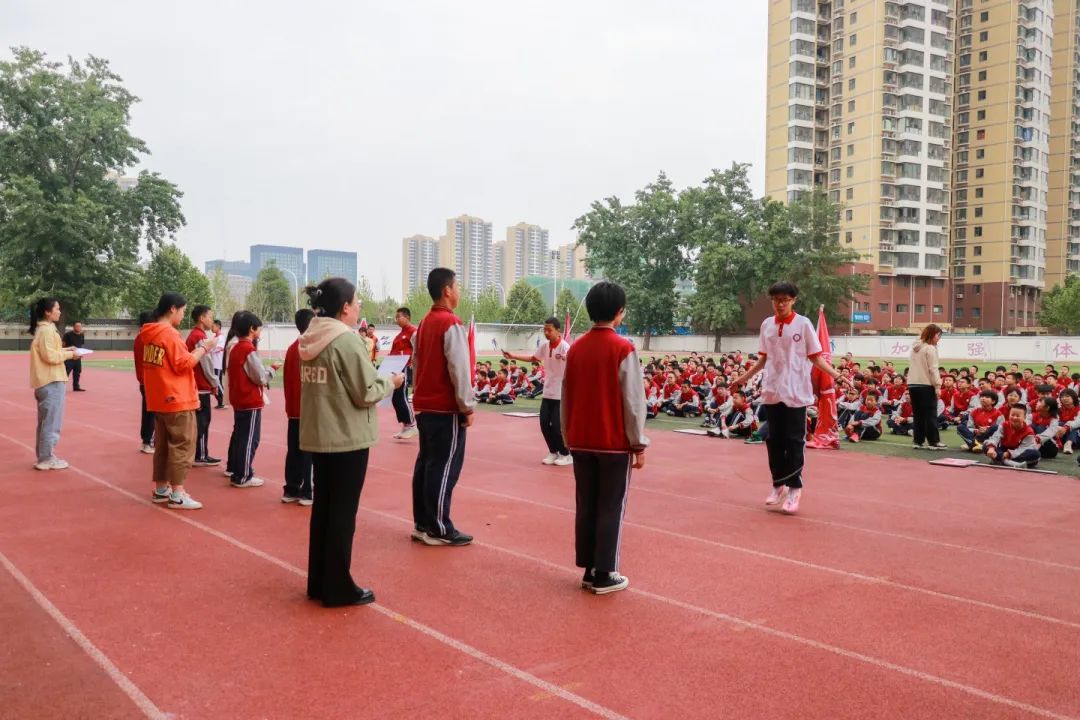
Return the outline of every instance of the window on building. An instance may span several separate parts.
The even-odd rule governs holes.
[[[983,70],[978,72],[978,80],[981,81],[986,81],[987,79],[987,71]]]
[[[853,188],[850,188],[850,187],[846,189],[846,199],[848,200],[852,200],[853,198],[854,193]]]
[[[978,129],[976,132],[976,140],[986,140],[986,129]]]
[[[879,303],[879,311],[883,313],[887,313],[889,310],[889,304],[887,303]]]
[[[855,151],[855,147],[854,144],[848,144],[846,148],[846,152],[849,157],[854,155]]]
[[[981,31],[979,34],[979,40],[980,42],[984,42],[988,41],[988,31]]]
[[[939,305],[933,305],[932,308],[932,313],[935,314],[943,314],[943,306]]]
[[[851,231],[847,231],[846,233],[845,231],[845,242],[850,244],[853,240],[853,236]]]
[[[855,101],[853,100],[849,100],[848,103],[848,112],[852,114],[855,110]]]
[[[848,208],[845,212],[845,219],[849,222],[853,220],[853,210]]]
[[[972,274],[976,276],[982,275],[981,274],[981,265],[976,264],[972,266]]]
[[[982,237],[983,233],[983,226],[975,226],[974,229],[974,237]]]
[[[976,179],[980,179],[984,177],[985,172],[984,168],[977,168],[975,171],[975,175]]]
[[[987,11],[982,11],[979,16],[980,22],[987,22],[989,19],[989,12]]]
[[[917,314],[921,314],[925,313],[927,307],[923,304],[916,304],[915,307],[915,313]]]
[[[846,169],[846,177],[848,178],[852,178],[854,173],[854,167],[849,165]]]
[[[899,313],[904,313],[908,311],[908,305],[906,304],[897,304],[896,307],[896,312]]]
[[[961,307],[956,307],[954,313],[956,318],[962,318],[964,315],[964,309]]]
[[[850,35],[849,40],[849,47],[854,47],[857,43],[857,35],[858,34],[854,33]]]
[[[986,62],[988,59],[988,51],[980,51],[978,54],[978,62]]]
[[[981,284],[977,284],[972,286],[973,288],[973,293],[977,295],[981,294]]]
[[[850,25],[854,25],[857,21],[858,15],[858,11],[850,13],[849,19],[849,23]]]
[[[981,101],[985,101],[987,96],[987,91],[985,90],[978,90],[977,93],[977,100]]]
[[[977,307],[971,309],[971,314],[972,318],[980,318],[981,316],[981,308]]]
[[[982,254],[982,246],[980,245],[975,245],[977,246],[973,246],[973,255],[977,257],[981,256]]]
[[[975,155],[976,159],[984,159],[985,157],[985,149],[983,148],[978,148]]]
[[[983,216],[983,208],[982,206],[978,206],[974,208],[974,217],[979,218]]]
[[[854,133],[855,127],[855,123],[853,122],[849,122],[847,126],[847,134],[849,134],[850,135]]]
[[[856,58],[853,54],[853,56],[849,57],[849,62],[848,64],[849,68],[855,68],[856,64]]]
[[[855,89],[855,80],[856,79],[852,78],[848,80],[848,91],[854,91]]]
[[[879,276],[880,285],[883,286],[888,286],[890,283],[890,278],[887,276]]]
[[[986,110],[978,110],[976,114],[976,120],[981,121],[986,119]],[[983,132],[982,130],[978,132]],[[978,138],[981,139],[983,138]]]

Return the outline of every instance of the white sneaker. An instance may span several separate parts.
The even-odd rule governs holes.
[[[396,437],[402,440],[407,440],[418,436],[418,429],[414,426],[412,426],[402,430]]]
[[[223,476],[231,478],[232,477],[232,473],[231,471],[227,469],[223,471]]]
[[[1003,462],[1006,466],[1014,468],[1022,468],[1026,469],[1028,465],[1024,462],[1017,461],[1010,459],[1004,459]]]
[[[153,454],[155,451],[154,446],[150,444],[143,444],[140,449],[140,452],[144,454]]]
[[[401,439],[404,429],[402,429],[392,435],[392,439]]]
[[[231,487],[244,488],[260,487],[264,485],[265,480],[254,475],[251,479],[243,483],[239,483],[234,481],[230,482]]]
[[[188,510],[201,509],[203,506],[201,502],[197,501],[185,492],[178,495],[175,493],[171,494],[168,501],[168,507],[177,509]]]
[[[309,498],[300,498],[298,501],[298,506],[309,507],[313,505],[313,499]]]
[[[789,514],[793,514],[798,511],[801,494],[801,488],[794,488],[789,491],[788,496],[782,507],[782,512]]]
[[[569,466],[573,464],[573,459],[571,455],[559,455],[553,465],[560,466]]]
[[[1063,453],[1069,455],[1073,454],[1073,443],[1070,441],[1065,441],[1063,448]]]
[[[558,458],[558,456],[556,453],[550,453],[542,460],[542,464],[547,465],[555,465]]]
[[[69,463],[68,462],[56,457],[50,457],[50,458],[34,465],[35,469],[44,471],[65,469],[69,467]]]
[[[774,486],[771,493],[766,500],[764,504],[773,506],[781,503],[787,491],[787,486],[784,485],[780,486]]]

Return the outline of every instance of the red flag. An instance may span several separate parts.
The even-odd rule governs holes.
[[[565,317],[563,328],[563,340],[569,343],[571,340],[571,317],[570,312],[571,311],[567,310]]]
[[[360,320],[359,330],[362,331],[366,330],[368,324],[365,317]]]
[[[470,373],[475,374],[477,356],[476,349],[476,340],[475,336],[476,332],[475,316],[473,314],[470,318],[467,335],[469,348],[470,364]]]
[[[815,367],[812,371],[813,386],[817,397],[817,420],[812,440],[806,444],[809,448],[826,449],[839,449],[835,380]],[[832,361],[831,342],[824,312],[824,306],[820,306],[817,330],[819,342],[822,349],[821,357],[828,363]]]

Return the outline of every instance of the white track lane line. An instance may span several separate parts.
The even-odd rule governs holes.
[[[549,694],[558,697],[605,720],[627,720],[625,716],[556,685],[420,622],[378,603],[373,603],[369,606],[375,611],[462,653]],[[149,500],[71,464],[69,470],[177,521],[187,524],[297,576],[306,578],[305,571],[223,532],[192,519],[181,511],[162,508]],[[0,438],[33,453],[33,448],[12,437],[0,433]],[[124,676],[109,663],[120,678]]]
[[[89,657],[97,664],[146,717],[155,720],[165,720],[168,716],[159,709],[111,660],[24,575],[4,554],[0,551],[0,563],[34,600]]]

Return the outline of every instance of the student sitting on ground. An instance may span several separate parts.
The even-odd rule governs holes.
[[[545,371],[539,362],[532,362],[532,372],[527,377],[529,389],[527,397],[534,398],[540,396],[543,391],[545,379]]]
[[[496,374],[495,378],[491,381],[488,402],[495,405],[506,405],[513,404],[515,400],[515,395],[506,369],[500,369]]]
[[[1041,458],[1035,432],[1027,422],[1027,408],[1020,403],[1010,408],[1007,421],[999,424],[995,433],[985,444],[987,457],[994,463],[1017,468],[1035,468]]]
[[[862,407],[855,414],[845,429],[848,439],[852,442],[857,443],[864,440],[876,440],[881,437],[882,427],[882,415],[878,405],[879,396],[877,392],[871,391],[866,394]]]
[[[1031,417],[1031,426],[1036,435],[1040,456],[1044,459],[1051,459],[1057,456],[1059,449],[1057,442],[1057,432],[1059,427],[1058,410],[1058,402],[1052,397],[1041,397],[1037,403],[1036,410]]]
[[[678,417],[699,417],[702,413],[702,407],[700,397],[693,389],[689,380],[683,382],[682,387],[667,413],[668,415]]]
[[[905,393],[902,397],[899,406],[896,408],[887,421],[887,425],[890,429],[892,434],[896,435],[911,436],[913,427],[913,410],[909,396]]]
[[[485,371],[481,369],[476,374],[476,391],[475,395],[477,402],[484,403],[488,402],[491,395],[491,383],[496,374],[492,371]]]
[[[883,401],[881,404],[881,409],[884,414],[891,415],[900,407],[907,391],[903,376],[899,375],[895,375],[892,380],[883,390]]]
[[[515,396],[520,397],[531,398],[531,384],[526,373],[522,371],[518,373],[517,378],[512,385]]]
[[[1059,396],[1059,425],[1057,438],[1062,447],[1063,454],[1073,454],[1074,446],[1080,439],[1080,405],[1076,391],[1070,388],[1063,390]]]
[[[850,387],[846,389],[844,397],[837,402],[838,416],[838,426],[845,429],[854,416],[859,410],[862,404],[858,389],[854,387]]]
[[[646,400],[646,419],[655,419],[658,415],[660,411],[660,391],[655,384],[645,377],[644,382],[644,388]]]
[[[957,433],[965,443],[968,449],[975,454],[983,452],[984,444],[996,433],[1004,419],[1000,411],[996,406],[998,398],[995,392],[991,390],[983,390],[979,395],[979,406],[967,414],[967,418],[964,423],[957,426]]]
[[[669,372],[666,377],[666,381],[661,390],[661,411],[670,414],[669,411],[674,407],[675,399],[680,391],[675,372]]]
[[[732,438],[749,438],[755,428],[755,415],[743,391],[735,391],[731,397],[732,404],[728,414],[720,416],[718,426],[707,429],[708,434],[715,437]]]
[[[726,382],[719,380],[711,389],[705,409],[705,419],[702,425],[704,427],[718,427],[720,418],[730,412],[732,405],[732,400],[727,388]]]

